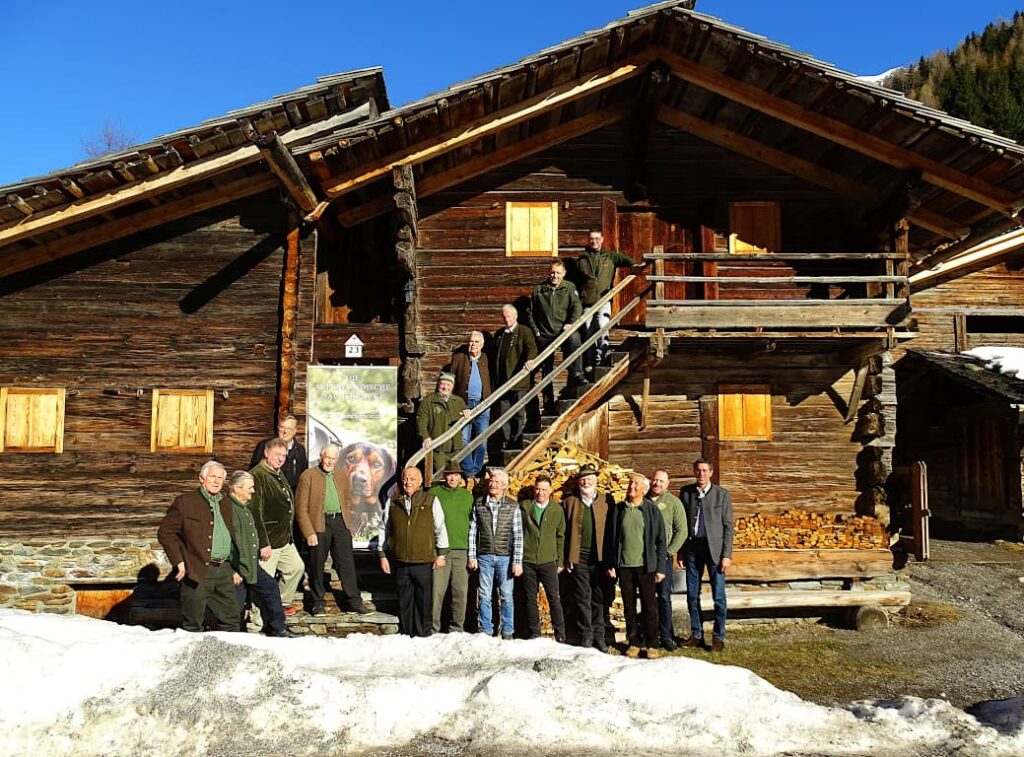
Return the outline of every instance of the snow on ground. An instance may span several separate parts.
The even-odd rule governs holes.
[[[0,655],[5,669],[0,694],[0,755],[317,755],[358,754],[387,749],[406,754],[620,754],[627,751],[687,755],[922,754],[1007,755],[1024,753],[1024,698],[980,705],[970,715],[940,700],[903,699],[890,702],[857,702],[845,708],[822,708],[774,687],[748,670],[679,657],[647,662],[559,645],[547,640],[504,642],[478,635],[439,636],[428,639],[360,635],[347,638],[272,639],[243,634],[191,634],[121,626],[81,617],[57,617],[0,609]]]
[[[1024,380],[1024,348],[1000,346],[981,346],[964,352],[963,354],[983,361],[988,369],[1001,373],[1008,376]]]

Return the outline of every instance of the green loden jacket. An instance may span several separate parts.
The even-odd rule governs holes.
[[[583,306],[588,307],[594,304],[606,293],[612,288],[616,268],[635,266],[635,261],[630,257],[618,252],[602,249],[598,251],[585,250],[577,260],[578,287]]]
[[[523,563],[541,565],[554,562],[560,568],[564,566],[566,523],[564,509],[551,499],[544,508],[539,525],[534,518],[534,502],[532,499],[521,502],[523,529]]]
[[[565,325],[575,322],[582,314],[582,304],[575,285],[567,280],[563,280],[557,288],[546,282],[534,287],[531,297],[529,316],[530,325],[536,337],[551,340],[561,334]]]
[[[460,415],[466,408],[465,402],[453,393],[446,402],[439,393],[435,392],[422,398],[417,411],[416,420],[417,432],[421,439],[427,438],[436,439],[458,421]],[[448,456],[462,449],[462,433],[457,434],[444,445],[436,450],[435,454]]]
[[[227,495],[231,502],[233,521],[233,533],[232,550],[230,562],[235,572],[239,574],[247,584],[256,584],[258,577],[258,562],[259,538],[256,528],[255,517],[246,505],[239,502],[229,495]]]
[[[527,326],[517,322],[511,333],[507,333],[505,328],[500,329],[494,333],[494,359],[493,363],[494,377],[491,386],[498,387],[522,369],[527,361],[535,359],[538,353],[537,346],[533,331]],[[530,386],[530,376],[526,375],[511,388],[516,391],[527,391]]]
[[[281,471],[274,471],[263,461],[250,471],[255,480],[255,489],[249,507],[255,518],[260,548],[267,546],[277,549],[282,548],[292,541],[293,534],[292,527],[295,509],[293,492],[289,483]]]

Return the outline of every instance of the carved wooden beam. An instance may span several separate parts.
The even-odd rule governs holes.
[[[250,136],[251,141],[256,145],[271,170],[300,209],[307,213],[317,207],[318,200],[312,187],[295,160],[276,132],[272,131],[264,135],[260,135],[254,132]]]

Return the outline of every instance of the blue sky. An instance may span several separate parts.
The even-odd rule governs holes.
[[[391,102],[398,105],[519,58],[620,17],[644,3],[619,0],[517,0],[516,4],[459,0],[350,2],[194,2],[162,3],[115,0],[50,0],[50,2],[0,2],[0,49],[5,65],[5,82],[0,94],[0,185],[62,168],[85,158],[81,144],[99,133],[107,119],[143,141],[316,81],[318,76],[361,67],[383,66]],[[874,74],[950,46],[993,20],[1010,17],[1021,5],[999,0],[862,0],[856,3],[825,0],[698,0],[697,9],[814,55],[858,74]]]

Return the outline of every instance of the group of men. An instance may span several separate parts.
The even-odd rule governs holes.
[[[275,636],[291,636],[284,619],[300,610],[293,600],[306,573],[311,597],[310,615],[325,616],[325,564],[329,554],[340,581],[348,610],[361,613],[371,612],[360,596],[352,542],[351,500],[346,479],[336,471],[340,448],[330,443],[321,450],[318,466],[308,467],[305,447],[296,439],[297,419],[289,415],[280,421],[277,436],[258,443],[250,470],[229,473],[221,463],[211,460],[200,468],[198,489],[176,497],[158,528],[158,537],[180,583],[183,629],[201,631],[208,610],[219,630],[245,630]]]
[[[579,349],[583,340],[597,333],[611,318],[611,301],[605,303],[590,316],[578,332],[572,326],[613,287],[616,268],[637,266],[630,256],[605,249],[603,233],[591,229],[584,252],[573,263],[575,283],[567,279],[566,261],[557,258],[551,262],[547,280],[533,288],[523,324],[518,310],[512,303],[501,306],[502,327],[493,333],[489,352],[485,350],[487,338],[482,331],[471,331],[466,344],[454,353],[451,363],[439,376],[435,392],[421,400],[416,419],[417,431],[425,447],[489,398],[492,389],[524,373],[495,404],[493,417],[500,417],[512,408],[530,388],[531,372],[538,368],[542,379],[554,370],[554,353],[538,363],[535,359],[564,332],[570,332],[560,349],[564,360]],[[470,440],[487,429],[492,413],[486,408],[451,439],[433,452],[436,467],[446,465]],[[569,386],[588,384],[606,349],[607,337],[601,337],[569,365]],[[527,422],[526,406],[520,408],[502,425],[500,438],[492,450],[518,447]],[[479,444],[461,462],[461,471],[466,478],[479,478],[485,464],[485,446]],[[542,414],[557,414],[553,383],[544,387]]]
[[[691,627],[686,646],[705,647],[699,589],[705,571],[709,577],[715,610],[711,651],[724,650],[726,610],[725,575],[731,563],[733,523],[731,498],[727,490],[712,483],[712,466],[700,459],[693,466],[695,484],[683,487],[678,498],[670,493],[668,472],[659,468],[651,478],[633,472],[623,501],[618,503],[598,487],[598,471],[587,466],[578,472],[576,491],[556,505],[550,476],[538,474],[529,496],[518,501],[508,496],[508,473],[501,468],[489,468],[484,493],[475,498],[464,485],[461,468],[451,463],[444,471],[444,481],[424,491],[421,471],[410,466],[401,473],[401,490],[387,501],[378,541],[381,570],[396,577],[401,632],[413,636],[465,631],[471,574],[476,572],[478,631],[510,640],[515,635],[516,581],[521,581],[521,601],[530,639],[541,636],[538,591],[543,585],[556,641],[567,641],[566,615],[575,613],[579,645],[607,651],[610,640],[609,612],[617,579],[623,599],[628,648],[656,657],[658,647],[671,651],[678,647],[672,620],[671,586],[674,567],[681,557],[686,569],[687,598]],[[497,590],[499,613],[491,604]]]

